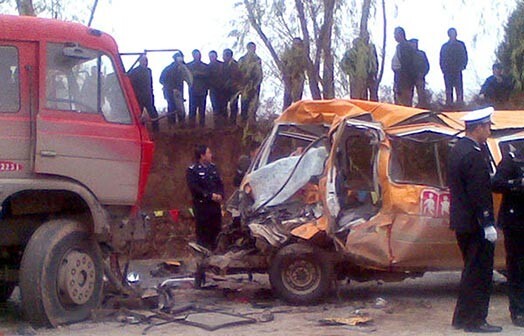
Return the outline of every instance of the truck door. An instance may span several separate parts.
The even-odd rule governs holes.
[[[35,172],[56,175],[77,181],[92,191],[103,204],[134,204],[137,196],[140,164],[141,144],[139,129],[131,115],[127,97],[122,88],[119,67],[111,56],[102,52],[76,45],[59,43],[46,43],[45,68],[40,77],[43,88],[40,98],[40,107],[36,122]]]
[[[0,41],[0,160],[0,178],[5,177],[11,178],[24,175],[31,171],[30,144],[31,133],[30,122],[31,109],[35,109],[31,104],[31,96],[33,95],[32,103],[37,102],[34,100],[36,73],[36,44],[13,41]]]

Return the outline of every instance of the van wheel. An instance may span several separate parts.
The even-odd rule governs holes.
[[[4,302],[8,300],[10,298],[15,287],[15,283],[10,282],[0,281],[0,302]]]
[[[101,257],[95,252],[94,245],[96,243],[82,225],[72,220],[60,219],[50,221],[38,228],[32,236],[23,254],[20,271],[20,284],[22,303],[22,309],[25,317],[34,324],[56,326],[80,321],[89,317],[91,310],[99,306],[102,296],[103,270]]]
[[[314,247],[301,244],[292,244],[281,249],[276,255],[271,263],[269,271],[269,278],[272,286],[277,295],[286,301],[293,304],[312,304],[317,302],[328,294],[331,287],[333,270],[332,263],[329,262],[323,251]]]

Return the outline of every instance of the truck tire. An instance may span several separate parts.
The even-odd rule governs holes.
[[[0,281],[0,303],[3,302],[7,301],[11,296],[14,289],[16,285],[15,283]]]
[[[96,308],[100,303],[102,297],[103,277],[103,267],[101,258],[94,248],[95,241],[82,225],[75,221],[66,219],[60,219],[47,222],[36,230],[26,247],[22,258],[19,283],[22,301],[22,310],[26,319],[33,324],[41,326],[48,325],[55,326],[82,321],[89,317],[92,309]]]
[[[302,244],[292,244],[281,249],[276,255],[271,263],[269,271],[269,279],[275,293],[284,300],[292,304],[304,305],[317,303],[329,293],[332,282],[333,267],[326,257],[324,252],[320,249]]]

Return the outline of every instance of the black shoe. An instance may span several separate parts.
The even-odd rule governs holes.
[[[460,329],[464,329],[465,325],[463,323],[453,322],[452,324],[453,328],[458,330]]]
[[[522,327],[524,328],[524,315],[519,315],[515,317],[512,317],[512,321],[515,326]]]
[[[500,332],[502,331],[502,327],[498,326],[494,326],[489,324],[485,322],[479,325],[470,326],[466,326],[464,329],[465,332],[482,333],[493,333]]]

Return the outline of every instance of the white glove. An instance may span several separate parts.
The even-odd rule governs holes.
[[[494,226],[492,225],[491,225],[484,228],[485,239],[491,242],[491,243],[495,243],[495,242],[497,239],[497,232]]]

